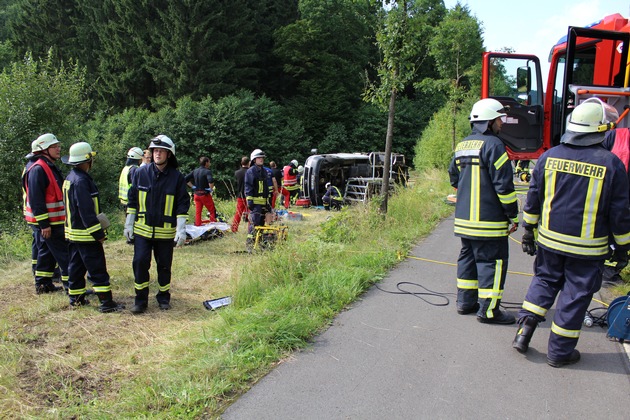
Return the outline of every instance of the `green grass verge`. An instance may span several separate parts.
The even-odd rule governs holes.
[[[136,317],[126,314],[107,316],[89,310],[68,311],[63,297],[27,297],[37,300],[35,305],[9,304],[0,320],[0,387],[6,391],[0,402],[0,415],[45,418],[183,418],[216,417],[237,397],[293,351],[308,346],[314,336],[329,326],[335,315],[387,274],[420,238],[431,232],[438,222],[453,210],[442,201],[451,190],[443,173],[425,172],[413,186],[400,189],[390,200],[387,216],[379,215],[377,203],[350,207],[340,212],[331,212],[323,223],[310,227],[292,227],[288,241],[276,249],[250,256],[226,251],[229,242],[209,244],[218,248],[188,247],[177,253],[179,274],[192,277],[195,269],[184,259],[219,258],[242,267],[231,278],[234,304],[214,312],[200,311],[194,307]],[[129,283],[129,247],[113,244],[108,253],[117,257],[108,261],[108,269],[120,280]],[[28,283],[28,264],[24,262],[14,270]],[[228,213],[233,203],[221,203]]]

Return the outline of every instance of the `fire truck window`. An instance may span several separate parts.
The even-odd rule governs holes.
[[[536,79],[537,74],[535,64],[526,59],[516,58],[494,57],[490,60],[489,96],[505,100],[512,100],[523,105],[537,105],[542,103],[542,92],[537,92],[538,81]],[[523,80],[519,80],[519,75],[522,79],[522,74],[527,74],[530,79],[526,85],[523,84]],[[526,86],[530,87],[530,91],[522,91]]]

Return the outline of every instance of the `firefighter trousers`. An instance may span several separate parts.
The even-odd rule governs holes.
[[[37,261],[35,269],[35,286],[52,286],[52,279],[57,263],[61,271],[61,277],[63,282],[67,282],[68,278],[68,261],[69,257],[68,248],[68,243],[65,239],[64,234],[64,227],[61,225],[55,225],[51,226],[51,236],[45,240],[42,236],[40,226],[30,225],[33,233],[37,250]]]
[[[98,242],[79,243],[69,242],[69,254],[70,258],[68,267],[69,277],[68,281],[70,301],[72,303],[86,293],[86,283],[85,274],[92,285],[96,293],[111,291],[110,281],[110,277],[107,271],[105,255],[102,243]]]
[[[534,265],[534,275],[519,314],[519,319],[528,316],[533,316],[540,322],[544,321],[547,312],[557,298],[548,344],[548,352],[547,357],[553,360],[562,360],[570,356],[577,344],[586,312],[594,294],[600,289],[604,260],[592,260],[567,256],[538,247],[537,253]]]
[[[155,295],[158,303],[170,303],[170,297],[171,270],[172,266],[174,244],[172,240],[155,240],[135,235],[134,248],[134,255],[132,265],[135,279],[134,283],[135,293],[135,304],[142,306],[148,305],[150,272],[152,252],[155,259],[159,292]]]
[[[507,271],[509,254],[508,245],[508,237],[489,240],[477,240],[461,238],[462,246],[458,260],[457,269],[457,302],[458,308],[470,309],[478,302],[480,306],[477,316],[492,318],[499,313],[499,306],[502,298]]]

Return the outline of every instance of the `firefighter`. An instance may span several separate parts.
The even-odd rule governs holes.
[[[32,231],[31,252],[31,267],[34,279],[36,274],[37,258],[38,253],[35,232]],[[26,162],[25,166],[22,172],[21,178],[24,178],[25,174],[29,169],[39,158],[38,156],[31,152],[30,152],[25,156]],[[54,272],[53,271],[52,281],[58,283],[61,281],[61,273],[58,264],[56,264]],[[23,208],[23,214],[25,217],[26,211],[26,191],[25,186],[26,185],[22,184]]]
[[[554,368],[579,362],[580,354],[576,347],[584,317],[593,296],[600,288],[603,264],[609,253],[609,240],[614,240],[615,250],[612,260],[627,263],[630,239],[629,184],[624,165],[619,158],[601,146],[605,132],[617,118],[617,110],[596,98],[590,98],[576,107],[570,115],[565,134],[561,137],[561,144],[545,152],[539,159],[533,171],[526,203],[523,210],[523,226],[525,230],[522,240],[523,251],[531,255],[536,254],[533,278],[519,313],[519,327],[512,346],[521,353],[525,353],[538,323],[544,321],[549,309],[557,298],[548,343],[547,363]]]
[[[462,315],[476,313],[479,323],[510,324],[515,322],[514,315],[500,308],[508,264],[508,235],[518,228],[518,207],[513,181],[513,171],[503,143],[497,136],[506,117],[502,104],[494,99],[487,98],[474,103],[470,116],[472,134],[461,141],[457,146],[449,170],[451,185],[457,189],[457,197],[454,226],[454,235],[461,238],[462,246],[458,260],[457,277],[457,312]]]
[[[322,199],[325,211],[330,211],[331,207],[337,210],[341,210],[343,202],[343,197],[339,189],[335,186],[329,182],[325,184],[326,191]]]
[[[246,156],[243,156],[240,163],[241,167],[235,171],[235,176],[237,184],[236,210],[231,227],[231,231],[235,233],[237,232],[241,221],[241,217],[248,212],[247,206],[247,202],[245,194],[245,176],[248,169],[249,168],[250,158]]]
[[[284,205],[287,210],[290,206],[291,202],[297,199],[299,193],[300,187],[297,182],[297,176],[298,174],[297,169],[298,165],[298,161],[294,159],[290,163],[283,168],[283,186],[282,193],[284,197]]]
[[[255,227],[264,225],[266,212],[269,212],[268,206],[269,188],[269,184],[267,171],[263,167],[265,155],[261,149],[255,149],[250,156],[250,167],[246,172],[244,185],[247,204],[249,211],[249,217],[248,232],[246,242],[247,251],[251,252],[253,248],[255,236]]]
[[[210,159],[203,155],[199,160],[200,166],[187,175],[186,174],[185,180],[188,186],[192,188],[194,197],[195,209],[195,226],[201,226],[202,222],[202,213],[204,206],[209,212],[210,218],[210,222],[216,222],[216,210],[213,199],[212,194],[214,190],[214,181],[212,173],[210,169]]]
[[[190,202],[184,177],[177,169],[178,164],[175,154],[175,146],[173,141],[165,135],[159,135],[152,139],[149,148],[152,154],[152,163],[137,169],[130,188],[127,215],[124,230],[124,234],[128,241],[134,238],[134,255],[132,264],[135,278],[135,303],[131,309],[131,313],[138,314],[145,312],[148,306],[151,257],[153,252],[157,268],[158,291],[156,299],[161,310],[171,309],[170,298],[171,271],[174,245],[182,246],[186,238],[186,223]]]
[[[63,194],[66,211],[65,236],[69,242],[68,291],[71,306],[76,307],[90,304],[86,298],[87,291],[85,277],[86,273],[100,302],[99,311],[105,313],[121,311],[125,307],[113,301],[109,275],[107,271],[103,244],[107,236],[97,216],[100,212],[99,192],[94,182],[88,173],[93,166],[93,159],[96,154],[87,142],[79,142],[72,145],[69,150],[69,155],[62,158],[63,162],[73,167],[63,184]]]
[[[52,277],[57,263],[61,271],[61,277],[64,289],[67,289],[68,273],[68,246],[64,236],[65,212],[63,202],[62,189],[63,177],[61,171],[53,163],[60,158],[61,145],[57,137],[49,132],[40,136],[32,142],[31,151],[34,155],[34,161],[24,173],[22,183],[25,193],[24,218],[32,229],[36,244],[37,252],[37,261],[35,275],[35,288],[37,294],[48,293],[61,290],[61,288],[53,285]]]
[[[119,192],[118,197],[124,209],[126,209],[128,199],[127,197],[133,174],[140,164],[143,158],[143,150],[138,147],[132,147],[127,152],[126,157],[127,159],[125,165],[121,171],[119,178]]]

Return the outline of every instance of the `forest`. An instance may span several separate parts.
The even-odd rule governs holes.
[[[21,218],[21,191],[17,186],[31,142],[42,133],[53,132],[63,144],[63,155],[75,141],[88,141],[98,153],[92,173],[106,207],[116,205],[117,179],[130,146],[146,147],[153,136],[162,133],[174,139],[181,172],[193,170],[200,155],[210,156],[220,196],[230,198],[229,186],[241,157],[259,147],[281,166],[294,158],[302,163],[314,148],[320,153],[384,151],[389,112],[393,114],[393,152],[404,153],[412,165],[441,167],[449,159],[453,144],[467,128],[466,113],[478,95],[480,58],[483,50],[483,28],[470,9],[460,4],[448,10],[441,0],[382,1],[372,0],[206,0],[0,0],[0,183],[17,187],[0,190],[0,218],[2,231]],[[394,115],[391,98],[396,97]]]

